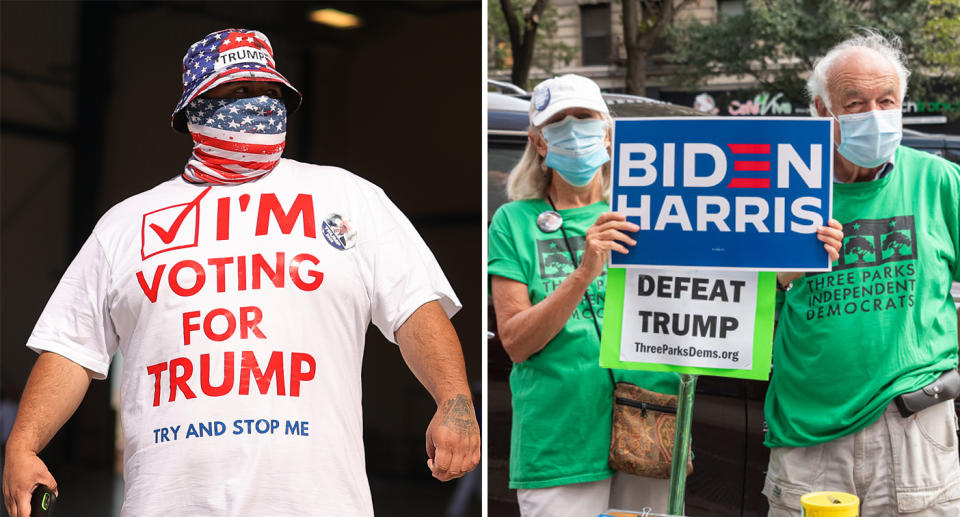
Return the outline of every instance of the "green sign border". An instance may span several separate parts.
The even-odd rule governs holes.
[[[652,363],[630,362],[621,361],[619,357],[625,288],[625,268],[608,268],[600,359],[600,366],[607,368],[669,372],[739,378],[757,380],[768,380],[772,356],[772,342],[774,326],[775,294],[776,273],[772,272],[758,272],[758,281],[757,305],[755,318],[753,352],[753,367],[749,370],[694,367]]]

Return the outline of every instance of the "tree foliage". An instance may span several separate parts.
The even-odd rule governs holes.
[[[696,0],[622,0],[623,13],[622,15],[624,42],[627,55],[627,64],[625,89],[628,94],[645,95],[647,57],[661,38],[668,27],[673,23],[676,13]]]
[[[928,0],[927,4],[932,14],[926,20],[918,36],[915,46],[920,61],[933,66],[942,66],[946,72],[952,73],[955,79],[960,80],[960,0]]]
[[[960,0],[744,0],[744,14],[722,18],[715,24],[702,24],[694,20],[675,27],[670,33],[673,61],[679,67],[671,82],[676,85],[701,84],[709,78],[722,75],[753,78],[769,91],[780,91],[794,100],[805,99],[804,78],[816,60],[831,47],[865,27],[901,37],[908,58],[906,65],[913,72],[908,89],[911,98],[960,104],[960,4]],[[959,109],[948,114],[954,118],[960,115]]]
[[[553,40],[551,36],[556,33],[558,21],[564,17],[548,0],[488,0],[488,37],[491,44],[490,69],[495,70],[511,69],[511,82],[524,88],[528,88],[530,68],[535,67],[550,75],[559,64],[569,65],[577,51],[562,42]]]

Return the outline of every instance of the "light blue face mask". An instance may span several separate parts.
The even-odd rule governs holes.
[[[545,162],[547,166],[556,170],[567,183],[577,187],[585,186],[591,182],[599,168],[611,159],[604,145],[604,140],[606,133],[606,122],[601,119],[578,119],[572,116],[568,116],[561,121],[543,127],[542,132],[548,147]]]
[[[835,116],[839,124],[841,136],[841,144],[837,147],[840,154],[849,161],[861,167],[872,168],[880,166],[892,157],[902,138],[902,115],[900,109],[889,109]]]

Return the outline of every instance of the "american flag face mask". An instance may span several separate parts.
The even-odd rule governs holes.
[[[194,141],[193,153],[184,170],[183,176],[188,182],[211,184],[239,184],[256,179],[270,172],[276,167],[285,145],[287,114],[284,103],[280,100],[265,96],[239,99],[214,99],[196,98],[184,108],[187,120],[187,127]]]

